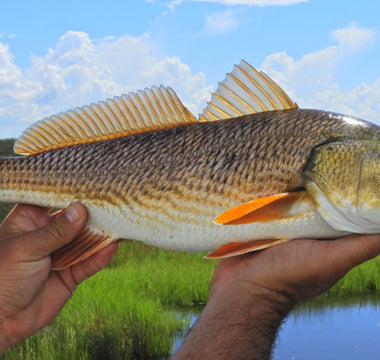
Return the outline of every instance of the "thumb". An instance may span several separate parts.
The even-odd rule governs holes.
[[[27,234],[24,243],[24,252],[29,258],[36,259],[42,258],[50,255],[53,251],[58,249],[71,241],[78,235],[85,225],[87,218],[87,210],[81,203],[73,203],[66,209],[53,218],[46,226]]]
[[[334,259],[330,261],[338,268],[348,271],[353,267],[358,265],[379,255],[380,253],[380,235],[376,234],[360,235],[355,234],[331,242],[331,252],[329,253],[329,257]]]

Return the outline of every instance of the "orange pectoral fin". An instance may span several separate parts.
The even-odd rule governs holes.
[[[240,255],[255,251],[264,249],[286,241],[286,239],[263,239],[259,240],[255,240],[248,242],[233,242],[223,245],[214,251],[204,256],[209,259],[218,259],[231,257]]]
[[[82,231],[78,237],[71,242],[59,249],[55,251],[51,254],[52,262],[52,270],[61,270],[74,264],[78,262],[86,259],[111,243],[116,240],[104,234],[94,230],[87,228]]]
[[[298,192],[295,192],[278,194],[262,198],[256,199],[247,203],[240,205],[226,211],[214,219],[214,223],[221,225],[235,225],[246,224],[254,222],[263,222],[283,219],[296,215],[301,212],[305,211],[307,203],[310,203],[305,191]]]

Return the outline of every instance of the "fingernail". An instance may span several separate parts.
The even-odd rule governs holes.
[[[65,215],[70,222],[73,223],[80,221],[81,217],[81,216],[78,210],[77,211],[77,206],[74,202],[74,204],[72,204],[64,211]]]

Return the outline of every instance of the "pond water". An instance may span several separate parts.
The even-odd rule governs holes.
[[[178,316],[178,317],[188,321],[189,326],[187,327],[189,328],[184,329],[182,333],[176,335],[174,339],[173,340],[173,348],[172,355],[174,355],[182,344],[185,339],[190,328],[194,325],[202,311],[203,311],[205,305],[198,305],[194,306],[186,307],[180,309],[176,309],[175,312]]]
[[[280,330],[273,351],[272,360],[374,360],[380,359],[380,296],[355,299],[335,299],[323,298],[299,307],[286,318]],[[193,325],[202,309],[189,309],[187,315]],[[187,334],[177,336],[174,342],[173,355],[177,350]]]
[[[295,360],[299,359],[316,360],[335,360],[339,359],[350,360],[370,360],[380,359],[380,303],[367,302],[366,304],[359,303],[350,305],[328,307],[320,309],[300,309],[290,315],[285,321],[279,333],[272,356],[272,360]]]

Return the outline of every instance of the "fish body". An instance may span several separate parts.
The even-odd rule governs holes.
[[[59,249],[54,258],[55,268],[62,268],[88,256],[116,239],[132,239],[163,248],[191,252],[213,252],[212,257],[229,256],[263,248],[293,238],[335,238],[348,233],[367,233],[380,232],[379,156],[380,152],[380,128],[373,124],[354,118],[324,111],[300,109],[291,105],[274,110],[252,112],[248,110],[236,116],[196,120],[183,110],[188,120],[168,125],[150,124],[144,129],[105,139],[98,137],[86,142],[86,133],[80,140],[68,145],[48,145],[53,141],[43,131],[53,133],[52,137],[66,133],[60,120],[53,120],[60,131],[52,130],[51,120],[40,132],[42,139],[36,133],[27,134],[16,143],[16,149],[29,140],[25,157],[0,158],[0,200],[6,202],[28,203],[64,208],[74,201],[79,201],[86,205],[90,215],[86,230],[71,246]],[[36,142],[48,148],[35,150]],[[140,104],[145,114],[150,110]]]

